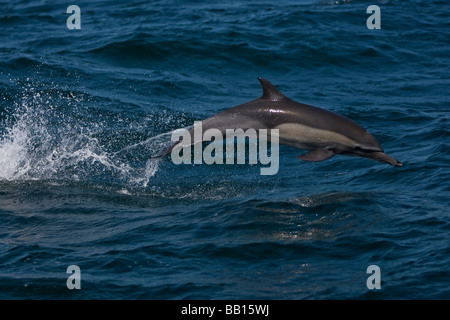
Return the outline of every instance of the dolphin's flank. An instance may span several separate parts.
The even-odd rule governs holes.
[[[211,128],[219,129],[224,135],[227,129],[279,129],[279,143],[310,151],[297,157],[305,161],[322,161],[330,158],[337,154],[369,158],[381,162],[387,163],[393,166],[402,166],[402,163],[386,154],[374,136],[357,123],[341,115],[323,109],[293,101],[284,95],[267,80],[259,77],[264,94],[259,98],[254,100],[223,111],[202,121],[203,132]],[[178,143],[174,143],[160,153],[157,157],[167,156]]]

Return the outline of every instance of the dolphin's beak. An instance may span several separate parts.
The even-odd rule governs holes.
[[[389,164],[393,166],[397,166],[399,167],[403,165],[402,163],[394,158],[383,152],[379,151],[373,151],[355,150],[351,150],[353,151],[340,152],[340,154],[351,156],[355,156],[359,157],[370,158],[377,161]]]

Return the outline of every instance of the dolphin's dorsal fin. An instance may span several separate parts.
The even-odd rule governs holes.
[[[262,99],[268,100],[275,101],[281,100],[286,98],[282,93],[267,80],[261,77],[257,77],[260,82],[263,90],[263,94],[261,98]]]

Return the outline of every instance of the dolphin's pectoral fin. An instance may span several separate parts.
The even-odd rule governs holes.
[[[317,148],[305,154],[299,156],[296,158],[306,161],[317,162],[322,161],[328,159],[332,157],[336,154],[334,151],[324,148]]]

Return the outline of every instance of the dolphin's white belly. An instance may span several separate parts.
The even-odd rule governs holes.
[[[344,149],[352,148],[358,144],[355,141],[341,134],[335,132],[322,129],[319,129],[296,123],[283,123],[273,128],[275,129],[279,129],[279,135],[280,141],[286,141],[284,143],[304,149],[309,149],[319,147],[324,147],[337,146]]]

